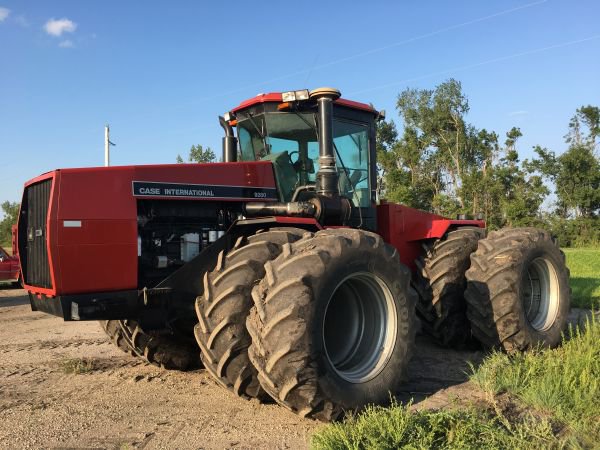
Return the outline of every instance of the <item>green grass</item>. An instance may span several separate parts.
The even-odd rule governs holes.
[[[564,249],[567,265],[571,272],[571,281],[573,306],[583,308],[597,308],[600,304],[600,248],[572,248],[568,249]]]
[[[432,449],[539,449],[558,448],[563,447],[566,439],[555,437],[549,420],[536,418],[531,415],[522,416],[517,423],[510,423],[505,417],[493,411],[474,408],[432,411],[409,411],[408,407],[394,404],[390,407],[370,407],[356,417],[347,418],[345,422],[324,426],[312,436],[311,447],[316,450],[325,449]]]
[[[494,395],[506,392],[544,415],[550,416],[586,446],[592,447],[600,444],[600,320],[593,316],[587,323],[586,332],[574,331],[572,337],[559,348],[534,351],[509,356],[499,352],[491,354],[475,372],[472,378],[484,391]]]

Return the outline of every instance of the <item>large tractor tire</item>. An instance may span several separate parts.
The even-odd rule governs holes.
[[[197,348],[193,343],[178,336],[167,330],[145,332],[135,320],[108,320],[99,322],[103,329],[117,347],[129,355],[141,357],[150,363],[165,369],[184,370],[191,370],[201,366]]]
[[[399,262],[397,251],[374,233],[349,229],[334,229],[317,232],[315,236],[284,247],[281,256],[265,265],[266,275],[252,291],[254,306],[246,324],[253,340],[248,352],[251,361],[258,370],[258,378],[263,388],[280,404],[302,416],[328,421],[340,418],[345,410],[353,410],[371,403],[386,403],[404,380],[414,341],[416,295],[410,286],[410,271]]]
[[[424,244],[424,254],[415,261],[417,268],[413,281],[413,285],[418,295],[417,311],[422,320],[423,329],[439,343],[447,347],[462,347],[471,339],[470,325],[466,315],[466,302],[464,298],[464,292],[466,288],[466,281],[465,272],[470,268],[470,255],[477,249],[478,241],[484,237],[485,230],[477,227],[462,227],[447,233],[443,238],[432,243]]]
[[[478,250],[471,255],[472,266],[466,273],[468,284],[465,294],[473,336],[488,348],[501,348],[508,352],[522,351],[539,346],[554,347],[560,343],[562,330],[566,327],[570,304],[569,271],[565,264],[564,254],[555,244],[549,233],[535,228],[513,228],[491,232],[487,238],[479,241]]]
[[[256,370],[249,360],[247,350],[251,341],[246,328],[246,319],[253,304],[251,293],[253,287],[265,274],[264,263],[280,255],[283,244],[294,242],[309,232],[296,228],[276,228],[247,237],[240,237],[231,250],[221,252],[214,270],[204,275],[204,294],[196,299],[196,310],[199,321],[195,328],[195,336],[201,350],[201,356],[204,366],[218,383],[242,398],[269,398],[258,383]]]

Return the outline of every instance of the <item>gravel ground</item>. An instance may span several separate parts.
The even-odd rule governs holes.
[[[323,424],[310,420],[302,419],[277,405],[241,400],[220,387],[202,370],[184,373],[162,370],[145,363],[140,359],[127,356],[110,343],[98,324],[94,322],[64,322],[58,318],[30,310],[25,291],[0,285],[0,448],[105,449],[219,448],[306,448],[313,431]],[[409,371],[411,381],[397,394],[400,401],[415,400],[414,408],[438,408],[457,403],[456,399],[465,402],[477,401],[482,395],[467,381],[468,361],[478,364],[484,354],[474,351],[452,351],[439,348],[421,336]],[[91,359],[92,369],[84,373],[67,373],[64,363],[74,359]]]

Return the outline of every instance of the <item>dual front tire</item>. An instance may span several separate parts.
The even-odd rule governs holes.
[[[397,252],[376,234],[358,230],[325,230],[314,234],[292,229],[271,231],[241,239],[232,250],[221,255],[215,269],[205,276],[205,294],[197,299],[196,305],[199,321],[196,334],[205,366],[218,383],[242,397],[269,397],[301,415],[327,421],[338,418],[345,410],[387,401],[404,379],[413,344],[415,328],[414,305],[416,297],[409,285],[410,273],[399,261]]]
[[[358,408],[370,403],[388,402],[390,393],[396,392],[405,378],[407,366],[411,356],[415,330],[414,304],[416,297],[409,285],[410,273],[399,261],[397,252],[376,234],[357,230],[324,230],[310,238],[285,247],[281,256],[266,264],[266,276],[252,291],[254,306],[246,323],[253,340],[249,350],[250,359],[258,371],[258,379],[263,387],[276,402],[301,415],[327,421],[337,419],[347,410]]]

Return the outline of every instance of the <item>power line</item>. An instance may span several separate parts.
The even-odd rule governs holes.
[[[255,87],[263,86],[278,81],[332,66],[341,63],[404,45],[468,26],[532,7],[548,2],[548,0],[540,0],[501,11],[457,24],[405,39],[400,41],[347,56],[306,69],[281,75],[263,82],[259,82],[243,86],[227,92],[199,99],[199,102],[210,100],[226,96]]]
[[[539,48],[516,53],[462,66],[446,69],[400,80],[360,90],[347,93],[349,98],[355,95],[396,86],[399,85],[445,74],[463,71],[491,64],[542,52],[574,45],[581,43],[599,39],[600,35],[594,35],[588,37],[576,40],[568,41]],[[170,135],[176,135],[190,130],[197,129],[197,127],[186,129],[182,129],[177,132],[166,132]],[[206,125],[201,128],[209,127]]]
[[[535,49],[495,58],[467,65],[463,66],[460,66],[405,79],[392,82],[349,93],[350,96],[363,93],[395,86],[402,84],[440,75],[453,72],[463,71],[482,66],[542,52],[558,48],[561,48],[577,44],[594,40],[600,38],[600,35],[594,35],[584,38],[565,42]]]
[[[415,36],[381,47],[374,48],[350,55],[318,65],[312,65],[311,67],[281,75],[265,81],[250,84],[239,87],[227,92],[223,92],[198,99],[185,104],[181,103],[174,107],[168,109],[171,111],[178,110],[193,105],[197,105],[212,100],[229,96],[237,93],[246,91],[251,88],[263,86],[299,75],[307,73],[307,79],[314,71],[368,55],[380,52],[438,35],[475,24],[513,13],[549,2],[549,0],[538,0],[526,4],[500,11],[463,22],[438,29],[430,32]],[[146,117],[153,114],[149,113],[147,114],[136,114],[136,118]]]

